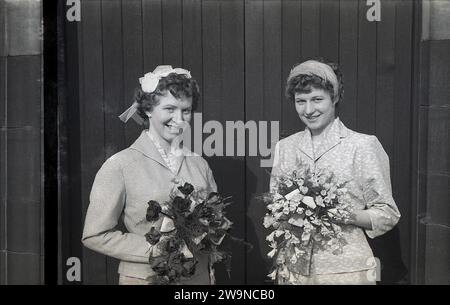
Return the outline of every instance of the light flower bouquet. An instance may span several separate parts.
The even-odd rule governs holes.
[[[344,183],[339,182],[333,173],[325,170],[315,172],[308,166],[301,164],[292,173],[274,176],[276,189],[269,193],[265,194],[261,197],[267,205],[267,212],[264,218],[264,227],[272,231],[266,238],[271,249],[267,256],[273,259],[273,267],[269,276],[273,280],[280,280],[289,276],[289,271],[305,274],[309,274],[310,256],[314,247],[328,250],[337,255],[341,253],[346,242],[342,235],[341,226],[336,224],[337,220],[342,223],[351,216],[351,210],[345,199],[347,191]]]

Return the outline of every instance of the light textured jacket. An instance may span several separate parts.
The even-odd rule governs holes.
[[[121,260],[119,267],[119,274],[144,279],[154,274],[148,263],[149,256],[156,249],[146,241],[145,234],[153,227],[160,230],[162,218],[154,222],[145,221],[148,200],[156,200],[162,204],[168,200],[171,191],[177,183],[189,182],[198,190],[209,192],[216,191],[217,187],[211,171],[206,161],[200,156],[185,156],[180,164],[176,174],[170,170],[153,143],[146,133],[142,132],[139,138],[128,148],[115,154],[106,161],[96,175],[90,195],[90,202],[86,216],[82,240],[83,244],[90,249]],[[184,284],[210,284],[208,261],[206,257],[200,257],[194,276]],[[122,232],[115,229],[121,216],[128,232]]]
[[[365,210],[369,213],[372,225],[372,230],[365,230],[370,239],[381,235],[393,228],[401,216],[392,196],[389,166],[389,158],[376,137],[355,132],[345,127],[337,117],[324,136],[323,142],[314,151],[310,132],[307,128],[278,142],[275,148],[273,175],[292,172],[300,160],[316,170],[326,169],[334,173],[339,180],[349,182],[346,186],[350,199],[350,204],[354,209]],[[367,270],[373,267],[372,252],[362,229],[355,226],[343,226],[344,236],[348,243],[344,248],[344,252],[340,255],[335,255],[328,251],[324,251],[313,248],[308,265],[299,267],[304,275],[313,274],[326,274]],[[271,191],[277,190],[276,179],[272,178],[270,184]]]

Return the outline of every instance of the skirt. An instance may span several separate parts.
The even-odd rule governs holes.
[[[279,284],[286,285],[376,285],[376,281],[373,275],[375,271],[373,269],[360,271],[343,273],[325,274],[316,274],[309,276],[305,276],[291,272],[290,277],[288,281],[279,282]]]

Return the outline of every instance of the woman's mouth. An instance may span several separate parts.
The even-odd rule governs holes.
[[[181,127],[176,124],[168,123],[169,124],[164,124],[169,130],[170,133],[175,134],[181,134],[183,130]]]
[[[317,120],[320,116],[321,115],[317,115],[313,116],[305,116],[305,118],[306,118],[308,122],[313,122],[317,121]]]

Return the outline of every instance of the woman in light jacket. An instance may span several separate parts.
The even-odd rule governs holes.
[[[305,129],[278,142],[275,149],[273,177],[291,172],[299,161],[309,165],[314,171],[325,170],[331,171],[341,181],[348,181],[347,187],[353,213],[349,219],[334,221],[341,225],[347,243],[342,254],[336,255],[329,251],[311,247],[308,260],[298,260],[301,265],[288,271],[287,279],[282,284],[375,284],[373,253],[368,244],[364,231],[369,238],[376,238],[393,228],[400,218],[400,214],[392,196],[388,157],[376,136],[359,133],[348,129],[336,115],[336,107],[342,98],[343,92],[342,76],[336,65],[314,60],[310,60],[293,67],[287,81],[286,96],[295,108],[302,122],[306,125]],[[271,178],[271,191],[277,190],[276,179]]]
[[[141,86],[136,89],[135,100],[132,106],[119,117],[124,121],[132,118],[144,125],[145,129],[132,145],[109,158],[100,169],[95,178],[90,195],[90,202],[86,216],[82,240],[83,244],[90,249],[121,260],[119,267],[119,284],[153,284],[148,278],[155,274],[149,266],[149,256],[157,257],[161,254],[157,244],[152,246],[146,239],[145,235],[153,227],[160,231],[163,218],[150,222],[146,220],[147,203],[152,199],[162,204],[169,199],[169,194],[178,185],[189,182],[199,191],[211,192],[216,191],[217,187],[210,168],[204,159],[192,153],[186,148],[181,148],[176,144],[197,105],[199,97],[199,89],[197,83],[186,70],[167,66],[158,66],[152,73],[148,73],[140,79]],[[206,256],[198,256],[195,274],[180,283],[185,284],[213,284],[213,276]],[[122,232],[115,229],[121,216],[128,232]]]

